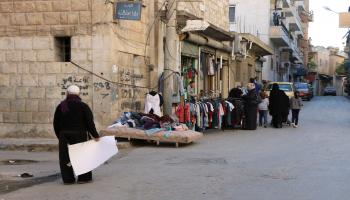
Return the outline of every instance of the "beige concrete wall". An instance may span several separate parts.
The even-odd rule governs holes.
[[[317,52],[316,53],[315,57],[315,61],[317,65],[317,71],[320,73],[325,74],[329,74],[329,67],[330,51],[327,49],[323,47],[315,47],[313,51]]]
[[[327,72],[331,75],[335,75],[335,71],[337,66],[343,63],[345,59],[343,56],[340,56],[336,54],[331,54],[329,60],[329,72]]]
[[[192,2],[178,2],[178,10],[184,10],[213,24],[227,31],[229,30],[229,20],[228,16],[229,10],[229,0],[202,0],[204,1]]]
[[[51,124],[55,107],[64,97],[63,93],[68,85],[73,82],[78,81],[81,86],[84,86],[83,93],[83,98],[87,103],[92,104],[92,87],[88,85],[92,80],[91,76],[74,67],[70,63],[56,62],[54,48],[54,36],[72,36],[72,59],[91,69],[91,32],[91,1],[72,1],[68,0],[56,1],[13,1],[0,1],[0,13],[2,20],[0,20],[0,76],[5,81],[1,81],[0,96],[1,110],[0,108],[1,122],[0,135],[8,137],[25,136],[53,136]]]
[[[154,10],[154,1],[150,0],[143,3],[141,21],[113,21],[113,5],[100,0],[47,0],[43,1],[31,0],[26,1],[18,0],[1,0],[0,5],[0,126],[0,137],[53,137],[52,123],[54,110],[58,103],[65,98],[65,88],[71,84],[76,84],[82,87],[82,97],[93,109],[97,126],[102,128],[114,121],[122,112],[131,110],[138,111],[142,110],[145,90],[127,85],[148,86],[148,68],[145,61],[144,56],[154,55],[155,49],[150,48],[146,43],[148,29]],[[84,68],[115,83],[110,83],[68,63],[56,61],[54,51],[54,36],[71,36],[71,52],[72,60]],[[154,36],[150,35],[150,43],[154,41]]]

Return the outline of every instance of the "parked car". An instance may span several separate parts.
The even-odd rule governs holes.
[[[329,86],[325,88],[323,94],[325,96],[329,95],[336,96],[336,88],[334,87]]]
[[[299,96],[303,99],[310,101],[313,97],[314,96],[313,94],[313,90],[310,84],[306,83],[299,82],[295,83],[294,84],[294,85],[296,89],[299,93]]]
[[[293,97],[294,95],[295,88],[293,84],[294,83],[289,82],[270,82],[265,88],[264,90],[269,97],[270,92],[272,89],[272,85],[275,83],[277,83],[279,86],[280,90],[284,91],[289,98]]]

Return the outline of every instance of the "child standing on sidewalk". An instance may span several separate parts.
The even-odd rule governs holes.
[[[268,113],[269,99],[267,97],[266,93],[262,92],[260,93],[261,101],[258,106],[259,112],[259,126],[265,125],[264,126],[266,129],[267,125],[267,117]]]
[[[298,126],[299,117],[299,113],[301,109],[302,105],[303,106],[301,98],[299,96],[299,92],[295,91],[297,92],[294,92],[294,98],[293,96],[290,100],[290,104],[292,112],[292,123],[291,125],[295,128],[299,127]]]

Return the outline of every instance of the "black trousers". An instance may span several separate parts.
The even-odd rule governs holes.
[[[252,106],[250,107],[246,107],[244,111],[245,115],[243,123],[243,129],[246,130],[256,130],[257,128],[257,106]]]
[[[292,109],[292,123],[295,123],[293,124],[298,125],[299,114],[300,110],[298,109]]]
[[[76,132],[72,131],[63,131],[60,133],[59,142],[59,160],[62,179],[64,183],[73,183],[75,182],[75,178],[72,166],[70,166],[70,162],[68,150],[68,144],[74,144],[87,141],[87,133]],[[89,172],[78,176],[78,181],[88,181],[92,180],[92,172]]]
[[[274,114],[272,117],[272,125],[276,128],[282,128],[283,116],[282,114]]]

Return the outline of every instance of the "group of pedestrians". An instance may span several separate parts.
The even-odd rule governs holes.
[[[273,84],[272,89],[270,93],[269,100],[269,106],[268,106],[270,114],[272,117],[272,123],[273,127],[278,128],[282,128],[282,124],[285,123],[289,124],[296,128],[298,127],[299,117],[299,113],[303,105],[302,102],[301,97],[299,97],[299,92],[297,91],[294,92],[294,96],[290,98],[286,95],[284,91],[280,90],[278,84]],[[293,121],[289,122],[288,117],[290,109],[292,112],[292,120]]]
[[[273,84],[272,89],[269,96],[263,91],[257,90],[256,83],[252,82],[247,84],[247,93],[242,96],[244,103],[244,113],[242,125],[242,128],[246,130],[255,130],[257,127],[257,125],[267,128],[268,124],[268,114],[272,115],[271,125],[276,128],[282,128],[283,123],[290,125],[295,128],[299,127],[298,126],[299,120],[299,113],[303,105],[302,102],[301,97],[299,97],[299,92],[294,92],[294,96],[290,98],[286,95],[284,91],[280,90],[278,84]],[[289,121],[288,116],[291,110],[292,114],[292,119],[293,120]],[[259,118],[257,117],[259,112]]]

